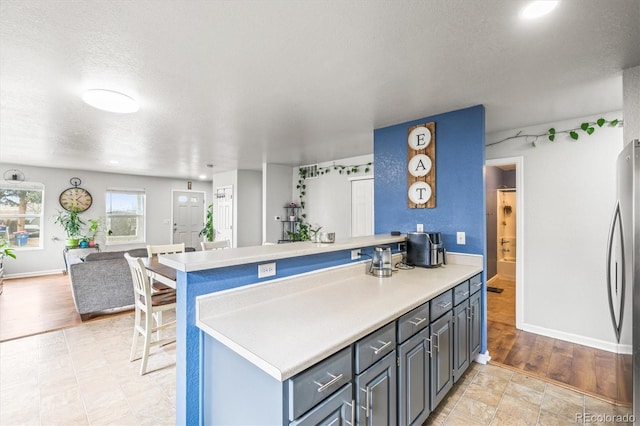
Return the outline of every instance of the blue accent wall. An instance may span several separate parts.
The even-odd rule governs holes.
[[[485,152],[485,106],[478,105],[464,109],[436,115],[374,130],[374,163],[375,234],[380,234],[395,230],[403,232],[416,231],[416,224],[422,223],[426,232],[441,232],[446,251],[483,255],[484,261],[483,283],[486,283],[486,211],[484,174]],[[407,139],[409,126],[435,121],[436,208],[410,209],[408,205],[407,164]],[[481,352],[487,353],[487,306],[486,289],[482,290],[483,306]],[[466,232],[466,245],[457,245],[456,233],[460,231]]]
[[[426,232],[442,232],[444,245],[448,251],[485,255],[485,215],[483,166],[485,161],[485,106],[479,105],[464,109],[423,118],[374,130],[374,163],[375,234],[379,234],[397,230],[403,232],[415,231],[417,223],[422,223]],[[407,164],[407,144],[408,128],[413,125],[435,121],[435,134],[436,208],[408,209]],[[466,245],[456,245],[456,234],[459,230],[466,232]]]

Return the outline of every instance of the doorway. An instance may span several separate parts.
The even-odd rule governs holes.
[[[228,240],[230,247],[235,247],[233,236],[233,186],[217,187],[215,194],[216,202],[216,213],[214,217],[215,240]]]
[[[205,193],[198,191],[180,191],[172,190],[172,214],[173,218],[172,239],[173,244],[184,243],[186,247],[191,247],[196,248],[200,247],[200,238],[199,234],[204,225],[204,215]]]
[[[524,191],[523,157],[518,157],[486,160],[485,173],[486,207],[486,253],[487,305],[487,320],[489,325],[493,320],[522,330],[524,318],[524,264],[523,257],[524,213],[523,209]]]

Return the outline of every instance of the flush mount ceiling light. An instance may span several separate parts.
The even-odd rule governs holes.
[[[110,112],[121,113],[132,113],[139,110],[139,106],[135,100],[128,96],[122,93],[110,90],[102,89],[92,89],[85,92],[82,97],[84,102],[96,108]]]
[[[520,16],[524,19],[534,19],[540,17],[549,13],[558,5],[558,1],[533,1],[523,8]]]

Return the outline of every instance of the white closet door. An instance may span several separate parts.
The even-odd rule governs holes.
[[[374,194],[373,177],[368,179],[351,180],[351,237],[374,235]]]

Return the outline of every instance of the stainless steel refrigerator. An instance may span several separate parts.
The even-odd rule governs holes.
[[[623,405],[633,404],[633,411],[635,415],[635,424],[640,424],[640,349],[640,193],[640,140],[636,139],[626,145],[618,157],[617,164],[617,198],[610,230],[608,246],[607,277],[609,304],[614,333],[619,349],[616,368],[617,402]]]

